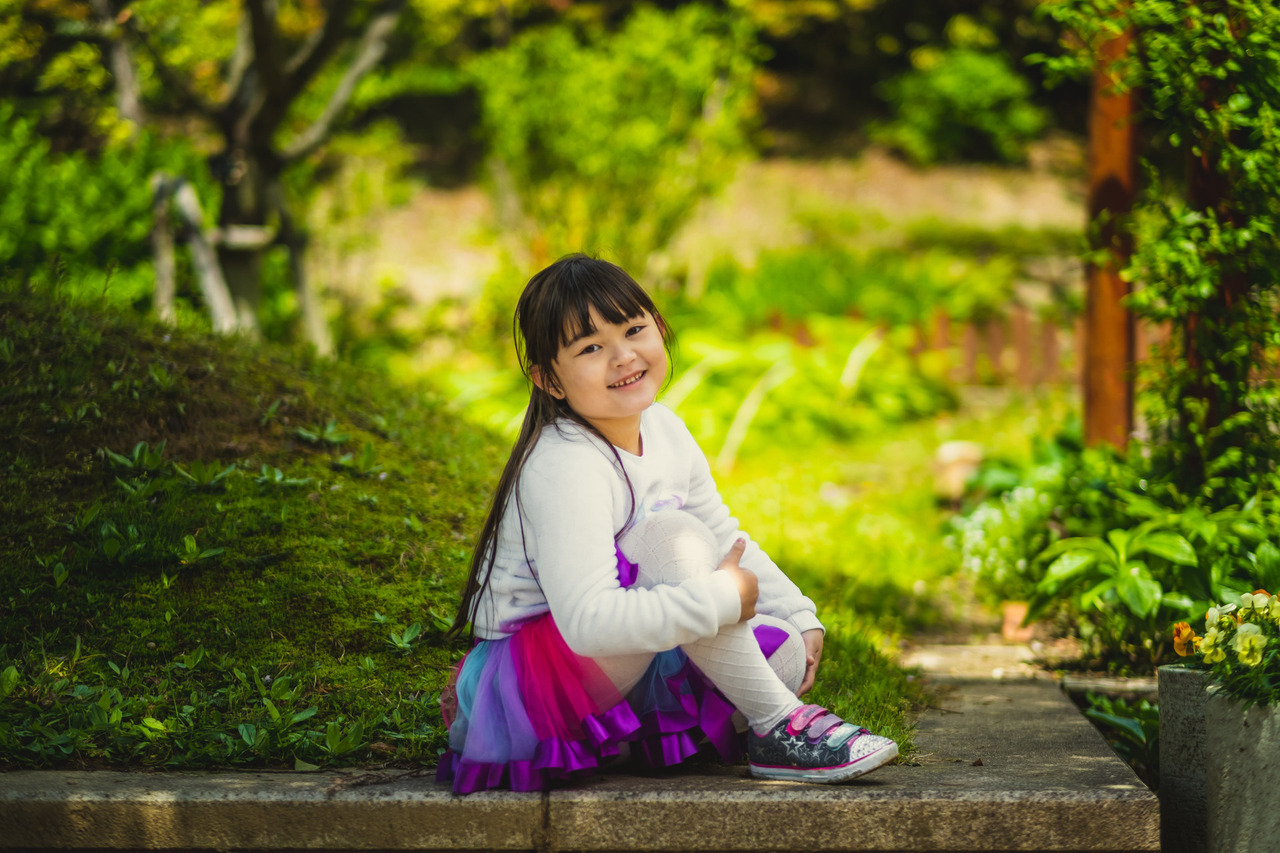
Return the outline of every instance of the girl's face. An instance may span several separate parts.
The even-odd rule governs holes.
[[[618,324],[606,322],[593,307],[590,315],[594,330],[586,329],[573,341],[560,347],[554,362],[558,387],[547,384],[535,372],[534,381],[554,396],[565,400],[572,409],[598,429],[615,445],[635,452],[639,451],[639,415],[652,404],[666,377],[667,364],[663,338],[655,318],[647,312]]]

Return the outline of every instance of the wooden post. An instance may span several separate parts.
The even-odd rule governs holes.
[[[1025,390],[1033,386],[1035,372],[1032,351],[1032,321],[1028,310],[1023,305],[1015,305],[1011,313],[1011,324],[1015,355],[1015,380],[1018,386]]]
[[[1132,91],[1118,91],[1115,63],[1126,55],[1132,40],[1132,32],[1127,30],[1101,46],[1093,80],[1089,121],[1089,173],[1088,214],[1091,231],[1095,229],[1093,248],[1108,250],[1111,259],[1099,265],[1090,263],[1087,268],[1083,386],[1086,444],[1107,443],[1124,448],[1133,427],[1133,375],[1134,328],[1131,316],[1122,303],[1130,289],[1118,274],[1132,252],[1132,240],[1117,221],[1131,212],[1135,191],[1134,96]]]

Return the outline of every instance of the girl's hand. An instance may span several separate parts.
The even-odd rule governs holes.
[[[735,581],[739,592],[741,604],[740,622],[746,621],[756,615],[755,605],[758,598],[758,580],[754,573],[741,567],[739,561],[745,550],[745,540],[739,539],[734,544],[728,553],[717,567],[718,571],[729,572]]]
[[[804,678],[797,692],[797,696],[805,694],[814,685],[816,674],[822,655],[824,639],[824,631],[820,629],[811,629],[801,633],[806,651],[806,668]]]

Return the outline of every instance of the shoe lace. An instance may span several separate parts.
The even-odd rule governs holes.
[[[794,736],[802,735],[812,742],[826,740],[828,746],[838,748],[855,736],[867,733],[866,729],[856,726],[845,721],[825,708],[817,705],[806,705],[791,714],[787,727],[788,733]]]

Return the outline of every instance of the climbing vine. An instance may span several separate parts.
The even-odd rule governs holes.
[[[1145,148],[1141,160],[1145,181],[1132,215],[1124,224],[1135,239],[1135,250],[1124,274],[1136,287],[1129,304],[1139,318],[1171,326],[1171,340],[1142,370],[1143,412],[1151,429],[1150,472],[1178,495],[1224,506],[1246,500],[1276,468],[1280,408],[1277,399],[1277,353],[1280,346],[1280,240],[1280,17],[1266,0],[1060,0],[1042,8],[1064,28],[1067,50],[1057,57],[1040,57],[1052,78],[1083,75],[1092,70],[1099,46],[1128,29],[1134,34],[1131,50],[1112,69],[1119,86],[1138,91]]]

